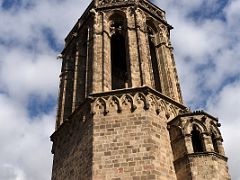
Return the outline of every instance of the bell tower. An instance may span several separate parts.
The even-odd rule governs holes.
[[[229,179],[227,167],[227,159],[224,154],[218,120],[204,112],[190,112],[183,104],[173,53],[173,49],[170,42],[170,32],[172,28],[165,19],[165,12],[146,0],[93,0],[66,38],[64,48],[62,52],[62,66],[60,79],[58,109],[56,123],[56,129],[51,138],[53,142],[52,152],[54,156],[52,175],[52,180],[130,180],[157,179],[161,180],[210,179],[216,175],[221,179]],[[209,167],[213,168],[209,176]],[[207,162],[202,165],[202,158]],[[220,169],[223,173],[219,174]]]

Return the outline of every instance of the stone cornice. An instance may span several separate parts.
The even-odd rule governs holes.
[[[167,121],[169,121],[175,117],[185,109],[186,107],[179,103],[146,86],[141,87],[116,90],[106,92],[90,94],[89,97],[91,100],[91,111],[92,115],[101,116],[106,116],[115,114],[115,115],[119,114],[120,115],[123,113],[128,112],[126,113],[132,112],[130,113],[149,111],[157,116],[161,116]]]
[[[152,89],[147,86],[142,86],[144,87],[130,88],[110,91],[106,92],[90,94],[88,98],[76,108],[76,110],[66,119],[63,122],[56,130],[51,137],[51,140],[54,141],[55,137],[70,125],[72,120],[76,116],[82,113],[85,116],[93,117],[91,116],[98,115],[105,116],[111,113],[124,113],[124,110],[129,110],[133,113],[138,110],[152,110],[156,115],[160,115],[165,116],[166,120],[170,120],[177,116],[178,114],[186,108],[185,106],[158,92]],[[117,108],[110,108],[115,107]]]
[[[212,119],[217,122],[218,122],[218,118],[215,117],[211,115],[204,111],[198,111],[190,112],[192,111],[187,111],[185,112],[180,114],[172,120],[172,122],[176,120],[181,117],[189,117],[199,115],[207,116],[208,118]],[[219,124],[219,128],[221,126],[220,122]],[[171,123],[170,121],[169,123]]]
[[[186,106],[178,102],[177,102],[169,97],[164,95],[161,93],[147,86],[141,86],[143,87],[128,88],[124,89],[114,90],[106,92],[96,93],[90,94],[89,98],[90,97],[92,97],[94,98],[106,96],[113,95],[118,95],[116,96],[123,94],[134,93],[132,94],[139,92],[144,92],[142,93],[146,94],[150,93],[156,96],[173,104],[181,109],[186,109]]]
[[[142,0],[130,0],[126,1],[122,0],[119,1],[105,0],[103,4],[100,4],[96,6],[96,11],[108,10],[118,8],[130,7],[139,8],[146,12],[150,14],[157,19],[167,26],[169,29],[173,29],[173,27],[166,22],[165,13],[165,11],[164,11],[152,3],[148,1]]]
[[[218,158],[226,162],[228,161],[228,158],[218,153],[214,152],[198,152],[200,153],[196,153],[186,154],[182,157],[174,161],[174,165],[175,164],[181,163],[180,162],[185,160],[190,161],[191,158],[207,157],[212,157],[210,156]]]

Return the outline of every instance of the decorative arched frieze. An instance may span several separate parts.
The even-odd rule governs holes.
[[[132,113],[133,112],[137,109],[137,107],[134,103],[133,97],[129,94],[125,94],[121,97],[121,101],[120,99],[122,107],[124,107],[128,106]]]
[[[94,103],[93,105],[94,109],[93,107],[94,111],[94,114],[101,113],[103,113],[105,115],[109,112],[107,108],[107,104],[105,99],[100,97],[101,98],[97,98]]]
[[[197,126],[196,127],[198,131],[199,129],[200,133],[207,133],[208,131],[206,125],[199,120],[195,118],[190,118],[190,119],[186,128],[186,134],[190,134],[193,129],[193,126]]]
[[[134,98],[137,103],[141,104],[142,101],[144,106],[142,107],[146,110],[147,110],[151,107],[150,106],[149,102],[145,94],[143,93],[137,93]]]
[[[146,96],[148,103],[149,101],[149,104],[152,108],[156,110],[158,108],[158,104],[157,100],[155,96],[151,94],[149,94]]]
[[[217,124],[211,121],[210,126],[210,131],[213,132],[216,137],[217,138],[221,138],[222,139],[220,130],[219,129]]]
[[[98,113],[106,115],[110,112],[115,112],[120,113],[124,111],[128,111],[132,113],[136,110],[138,109],[139,111],[144,109],[146,111],[150,110],[150,111],[156,113],[154,114],[165,118],[169,120],[175,118],[178,114],[182,108],[179,107],[165,99],[160,96],[156,95],[150,91],[143,89],[143,91],[139,92],[130,92],[118,94],[118,93],[101,96],[102,97],[91,97],[90,96],[89,101],[92,105],[91,105],[93,114],[97,114]],[[118,91],[121,92],[122,90]]]
[[[117,96],[112,96],[108,98],[107,103],[107,107],[109,107],[109,109],[114,108],[118,113],[122,112],[122,106],[120,100]]]

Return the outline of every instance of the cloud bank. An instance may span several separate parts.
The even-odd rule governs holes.
[[[27,0],[0,0],[0,106],[0,179],[9,180],[45,180],[50,179],[52,162],[50,136],[54,130],[58,89],[60,67],[60,63],[55,56],[62,50],[64,38],[90,2],[90,0],[43,0],[39,1]],[[226,153],[229,158],[230,171],[233,180],[240,180],[240,174],[238,170],[240,163],[240,145],[236,143],[240,136],[238,129],[240,125],[240,101],[240,40],[240,0],[194,0],[190,2],[185,0],[173,1],[154,0],[154,3],[167,12],[168,22],[176,28],[171,32],[172,43],[175,49],[175,57],[180,78],[185,103],[193,109],[203,109],[218,117],[222,125],[221,130],[223,134]]]

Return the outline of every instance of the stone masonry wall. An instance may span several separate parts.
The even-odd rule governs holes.
[[[101,116],[95,116],[94,118],[93,165],[93,179],[100,180],[148,180],[152,179],[171,180],[176,179],[174,170],[172,153],[166,123],[166,119],[162,119],[154,115],[150,112],[143,112],[133,113],[113,114],[105,117]]]
[[[125,180],[149,180],[153,179],[170,180],[176,180],[176,177],[173,162],[173,155],[167,125],[170,117],[174,117],[184,106],[181,105],[154,91],[147,87],[116,91],[100,94],[95,94],[77,109],[57,130],[51,137],[53,144],[53,150],[54,158],[52,176],[52,180]]]
[[[217,155],[213,153],[205,154],[204,153],[202,154],[190,155],[189,157],[190,165],[192,176],[192,180],[230,180],[230,177],[228,171],[226,159],[225,157],[217,156]]]
[[[92,180],[92,159],[93,153],[92,155],[93,149],[93,124],[91,116],[87,117],[80,114],[82,113],[77,113],[73,119],[71,119],[71,122],[65,122],[60,128],[52,137],[53,143],[53,147],[52,151],[54,155],[53,167],[52,172],[52,180]]]

